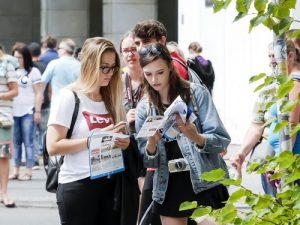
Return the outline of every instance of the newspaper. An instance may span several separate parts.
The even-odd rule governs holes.
[[[187,107],[186,103],[182,100],[180,96],[178,96],[166,110],[163,116],[151,116],[147,117],[142,127],[136,137],[137,138],[139,138],[153,136],[156,132],[158,130],[161,132],[162,136],[168,139],[174,139],[180,131],[177,126],[176,121],[176,116],[178,113],[185,124],[187,120],[187,118],[189,122],[193,122],[196,118],[195,114],[193,113],[191,109]]]
[[[113,174],[121,172],[125,170],[123,156],[121,148],[117,148],[114,144],[115,138],[127,138],[130,136],[122,134],[105,131],[96,131],[91,134],[89,143],[89,147],[90,169],[91,179],[95,179],[100,177],[109,176]]]

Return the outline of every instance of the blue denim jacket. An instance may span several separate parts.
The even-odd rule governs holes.
[[[201,150],[195,144],[182,134],[177,135],[177,141],[182,154],[189,164],[190,168],[190,174],[194,192],[197,193],[211,188],[220,184],[213,182],[208,182],[200,179],[201,174],[204,172],[219,168],[224,169],[228,178],[228,173],[226,165],[219,153],[229,145],[230,141],[230,137],[225,129],[221,120],[220,119],[211,97],[207,89],[198,84],[191,83],[191,88],[198,110],[197,120],[195,121],[198,132],[202,134],[205,138],[205,145]],[[164,141],[162,138],[157,145],[157,151],[155,155],[151,156],[147,154],[146,147],[147,138],[138,138],[138,145],[140,150],[144,156],[144,165],[148,168],[157,168],[154,175],[153,186],[153,200],[161,204],[163,203],[167,189],[169,174],[167,156]],[[151,115],[156,115],[156,111],[153,106],[145,96],[136,107],[136,131],[138,133],[147,117]],[[191,101],[188,105],[193,108]]]

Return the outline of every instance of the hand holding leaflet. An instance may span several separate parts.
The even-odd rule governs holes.
[[[116,138],[127,138],[130,136],[119,133],[115,133],[108,131],[95,131],[90,135],[89,140],[89,146],[90,165],[90,169],[91,179],[100,178],[98,177],[108,176],[112,174],[117,173],[124,171],[124,162],[121,148],[117,148],[114,143]]]
[[[180,131],[179,130],[176,123],[176,115],[179,114],[182,120],[185,123],[188,118],[189,122],[193,122],[196,118],[192,111],[187,107],[186,103],[182,100],[180,96],[178,96],[166,110],[164,113],[164,116],[151,116],[147,117],[141,129],[137,135],[136,138],[146,137],[153,136],[157,130],[162,130],[162,135],[166,138],[170,139],[174,139]]]

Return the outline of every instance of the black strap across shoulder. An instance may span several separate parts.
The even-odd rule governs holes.
[[[69,139],[71,138],[75,123],[77,119],[79,109],[80,99],[78,97],[77,93],[74,91],[72,91],[75,99],[75,107],[73,113],[71,122],[70,127],[67,133],[66,138]],[[62,165],[64,158],[64,156],[61,156],[59,161],[59,165]]]

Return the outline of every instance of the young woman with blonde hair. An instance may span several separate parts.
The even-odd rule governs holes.
[[[91,179],[89,163],[89,152],[87,146],[89,133],[95,129],[102,129],[117,123],[125,119],[125,114],[123,111],[121,94],[122,92],[122,83],[120,73],[119,75],[120,61],[117,52],[111,41],[100,37],[86,39],[81,52],[81,71],[79,79],[67,88],[63,89],[58,97],[52,105],[48,124],[47,139],[47,147],[50,155],[65,155],[64,160],[59,175],[59,184],[57,192],[57,202],[59,210],[61,222],[63,224],[82,225],[86,224],[93,225],[99,224],[108,225],[114,224],[114,215],[113,210],[115,187],[116,185],[113,176],[109,176],[96,179]],[[76,92],[80,101],[77,119],[75,123],[71,139],[66,139],[67,132],[70,125],[72,116],[75,105],[75,99],[72,91]],[[118,138],[115,142],[116,146],[122,149],[127,149],[130,143],[129,138]]]

